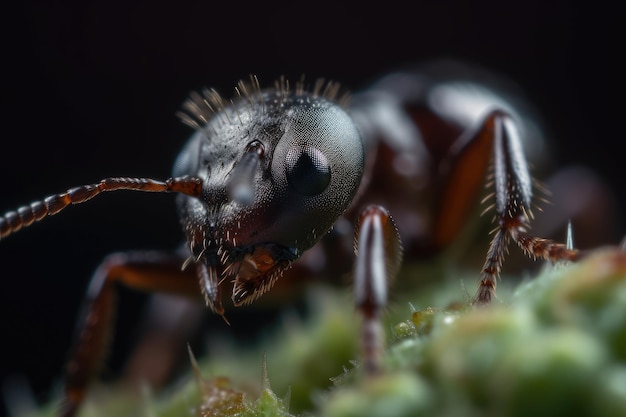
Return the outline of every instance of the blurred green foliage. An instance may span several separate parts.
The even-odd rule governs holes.
[[[466,300],[445,305],[404,304],[384,317],[387,334],[381,375],[368,375],[359,367],[360,318],[353,308],[348,294],[324,288],[312,291],[312,303],[316,308],[309,321],[286,320],[270,340],[257,346],[231,348],[218,357],[202,357],[197,371],[202,377],[190,375],[170,390],[135,401],[131,412],[123,414],[116,407],[117,398],[95,390],[81,416],[137,415],[146,417],[271,416],[343,417],[352,416],[522,416],[535,415],[626,416],[626,252],[606,249],[596,251],[583,261],[570,265],[547,265],[538,276],[513,288],[501,287],[497,301],[486,308],[472,308]],[[442,280],[432,293],[403,294],[402,300],[458,300],[459,289]],[[264,373],[264,354],[267,368]]]

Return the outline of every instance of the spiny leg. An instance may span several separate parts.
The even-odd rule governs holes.
[[[496,283],[500,274],[509,239],[512,238],[527,256],[551,261],[564,260],[574,260],[580,258],[580,252],[565,245],[554,241],[533,236],[528,233],[532,216],[531,206],[532,196],[532,181],[522,149],[521,142],[516,126],[511,117],[501,111],[495,111],[486,118],[482,127],[493,139],[493,180],[495,203],[488,208],[495,208],[495,218],[498,222],[482,269],[480,283],[472,304],[481,305],[490,303],[496,292]]]
[[[355,236],[355,252],[357,256],[354,275],[354,294],[356,307],[363,317],[362,342],[362,357],[366,373],[372,375],[381,373],[380,359],[382,354],[382,341],[384,333],[380,320],[380,316],[387,303],[387,289],[399,270],[402,259],[402,248],[398,232],[394,223],[388,212],[381,206],[370,205],[360,215]]]

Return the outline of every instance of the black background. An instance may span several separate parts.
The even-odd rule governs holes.
[[[27,1],[3,12],[0,145],[0,213],[75,185],[92,183],[109,176],[168,177],[174,157],[190,132],[174,115],[189,91],[211,85],[228,96],[237,80],[255,72],[267,84],[281,74],[296,77],[304,73],[309,80],[321,76],[339,81],[346,87],[356,90],[378,74],[403,64],[441,57],[463,58],[500,72],[518,82],[545,119],[557,165],[583,164],[592,168],[611,185],[623,208],[621,163],[624,132],[622,74],[618,66],[624,52],[624,34],[617,26],[624,16],[617,9],[595,2],[585,6],[565,1],[528,0],[516,3],[447,1],[368,4],[328,4],[319,2],[232,4],[209,2],[128,2],[121,7],[104,0],[72,3]],[[143,248],[172,248],[182,238],[171,196],[134,193],[113,193],[68,211],[0,242],[0,317],[3,353],[0,361],[1,375],[25,375],[38,394],[44,394],[52,379],[60,374],[77,312],[89,276],[105,254],[119,250]]]

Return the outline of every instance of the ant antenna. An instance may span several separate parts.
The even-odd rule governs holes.
[[[0,217],[0,240],[48,216],[54,215],[70,205],[83,203],[103,192],[122,190],[129,190],[149,192],[177,192],[198,198],[202,193],[202,180],[196,177],[184,176],[169,179],[165,181],[159,181],[147,178],[106,178],[95,184],[79,186],[68,190],[64,193],[54,194],[41,201],[35,201],[29,205],[23,206],[15,211],[9,211]]]

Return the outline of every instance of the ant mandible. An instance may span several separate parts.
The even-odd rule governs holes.
[[[63,417],[76,415],[95,371],[103,357],[105,336],[110,325],[116,281],[141,290],[183,294],[194,298],[201,294],[207,306],[226,320],[221,294],[228,287],[235,306],[251,303],[270,289],[290,266],[324,237],[339,219],[358,220],[355,234],[365,247],[357,255],[355,274],[357,303],[366,315],[377,315],[386,287],[379,279],[400,268],[402,253],[422,255],[438,253],[456,238],[469,216],[486,178],[492,190],[495,229],[472,304],[488,305],[494,296],[508,242],[511,238],[529,257],[551,260],[576,260],[581,252],[550,240],[528,234],[532,214],[533,182],[521,144],[529,133],[522,117],[501,98],[479,84],[434,83],[422,74],[408,71],[389,75],[364,92],[348,97],[336,83],[319,81],[309,88],[301,81],[292,86],[283,77],[271,88],[263,89],[255,77],[237,85],[235,99],[226,101],[213,89],[191,94],[179,116],[194,132],[175,161],[172,178],[165,181],[142,178],[106,178],[96,184],[76,187],[0,216],[0,240],[73,204],[85,202],[101,193],[119,190],[177,193],[177,207],[186,239],[186,250],[169,254],[141,253],[119,254],[107,258],[95,273],[88,288],[86,306],[66,371]],[[339,261],[349,259],[351,254],[334,253]]]

